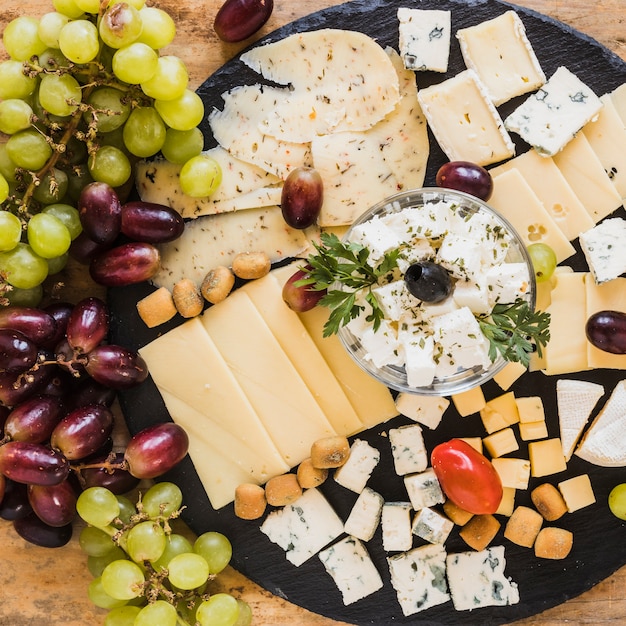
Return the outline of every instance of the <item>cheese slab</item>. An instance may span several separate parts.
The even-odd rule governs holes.
[[[397,10],[398,23],[399,49],[404,66],[407,70],[446,72],[448,67],[451,33],[451,12],[446,10],[433,10],[402,7]]]
[[[611,101],[623,123],[624,127],[626,127],[626,83],[623,83],[609,94]]]

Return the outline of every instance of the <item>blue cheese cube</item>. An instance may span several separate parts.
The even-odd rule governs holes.
[[[396,396],[395,403],[398,412],[406,417],[423,425],[432,430],[436,429],[440,423],[446,410],[450,404],[450,399],[439,396],[427,396],[411,393],[401,392]]]
[[[447,72],[450,48],[451,28],[451,12],[443,10],[428,10],[405,8],[398,8],[397,15],[399,22],[399,51],[406,69],[421,71],[433,71],[443,73]]]
[[[414,510],[418,511],[424,508],[431,507],[437,504],[442,504],[446,501],[439,482],[432,467],[422,472],[415,474],[408,475],[404,477],[404,482],[409,498]]]
[[[264,521],[260,529],[270,540],[285,550],[287,560],[297,566],[301,565],[327,545],[339,537],[343,532],[343,523],[323,494],[314,487],[305,491],[301,497],[291,504],[271,512]]]
[[[396,592],[398,601],[404,615],[409,616],[432,607],[445,603],[450,599],[446,577],[446,551],[441,544],[418,547],[408,552],[392,556],[387,558],[392,584]]]
[[[340,467],[334,472],[333,477],[337,483],[350,490],[359,493],[364,489],[373,471],[380,461],[380,451],[373,447],[365,440],[356,439],[352,444],[350,450],[350,455],[345,464]]]
[[[504,606],[518,603],[520,598],[517,584],[505,575],[504,570],[506,564],[503,546],[493,546],[484,550],[475,552],[465,552],[447,555],[446,566],[450,591],[455,609],[461,611],[470,610],[490,606]]]
[[[562,150],[567,143],[590,121],[596,117],[602,108],[602,103],[595,93],[567,68],[562,65],[537,92],[529,97],[504,120],[506,130],[515,132],[543,156],[553,156]]]
[[[492,267],[487,272],[486,279],[490,302],[492,306],[498,303],[513,303],[519,298],[525,298],[530,290],[531,284],[527,264],[514,262]]]
[[[412,425],[408,425],[397,428],[389,429],[389,439],[391,446],[395,470],[398,475],[403,476],[407,474],[415,473],[424,471],[428,465],[428,454],[424,442],[421,427],[417,424]]]
[[[608,218],[593,228],[581,234],[579,238],[579,242],[588,264],[591,274],[597,284],[602,284],[618,277],[626,272],[626,221],[622,218]]]
[[[344,525],[344,531],[348,534],[353,536],[363,541],[370,541],[374,535],[380,521],[384,500],[380,494],[368,487],[365,487],[358,497]]]
[[[412,506],[410,502],[386,502],[383,506],[381,514],[381,520],[383,548],[386,552],[403,552],[411,549],[413,540],[411,526],[411,516]]]
[[[325,569],[332,578],[341,593],[344,605],[349,605],[376,592],[383,587],[383,582],[365,547],[357,537],[348,536],[319,553],[319,557]]]
[[[437,544],[444,544],[452,530],[454,525],[452,521],[437,511],[431,508],[424,508],[417,512],[413,521],[412,528],[412,533],[430,543]]]

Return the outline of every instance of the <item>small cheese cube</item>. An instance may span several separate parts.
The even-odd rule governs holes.
[[[511,487],[503,487],[503,494],[502,499],[497,510],[496,510],[495,514],[510,517],[513,512],[515,504],[515,498],[516,490]]]
[[[493,306],[498,303],[512,303],[520,298],[524,298],[529,292],[531,284],[527,265],[524,263],[510,262],[495,266],[489,269],[486,274],[487,289],[490,297],[490,304]]]
[[[486,404],[486,402],[482,388],[478,386],[471,389],[453,395],[452,398],[453,403],[459,414],[463,417],[471,415],[480,411]]]
[[[455,285],[452,295],[455,303],[460,307],[468,307],[473,313],[478,315],[490,313],[491,309],[489,298],[489,293],[485,282],[479,279],[478,282],[470,281],[458,281]]]
[[[369,259],[372,263],[383,258],[386,252],[396,247],[398,240],[396,234],[379,217],[375,216],[372,219],[355,226],[352,230],[350,240],[353,242],[361,244],[369,250]]]
[[[399,23],[399,51],[406,69],[421,71],[433,71],[442,73],[447,72],[450,47],[451,27],[451,12],[443,10],[427,10],[402,7],[397,12]]]
[[[496,458],[492,459],[493,466],[500,477],[503,487],[509,487],[515,489],[527,489],[530,477],[530,463],[527,459],[506,457],[507,458]]]
[[[516,439],[513,429],[508,427],[489,435],[483,439],[483,443],[488,453],[494,458],[502,456],[519,449],[519,445]]]
[[[458,234],[449,232],[444,238],[438,251],[437,256],[437,262],[442,266],[448,270],[451,275],[461,281],[466,280],[470,280],[474,281],[478,279],[482,271],[482,259],[484,246],[484,242],[475,239],[471,239]]]
[[[432,336],[427,336],[421,325],[407,323],[403,317],[400,324],[398,332],[398,342],[403,356],[407,382],[412,387],[417,388],[430,386],[436,374],[436,364],[434,358],[435,343]]]
[[[350,490],[359,493],[363,490],[373,471],[380,461],[380,452],[366,441],[357,439],[351,444],[350,455],[344,464],[334,472],[333,477],[337,483]]]
[[[529,456],[531,464],[531,476],[536,477],[540,477],[558,473],[566,470],[566,463],[562,448],[561,440],[558,438],[552,438],[539,441],[531,441],[528,445]]]
[[[341,593],[344,605],[349,605],[377,591],[383,587],[383,582],[365,547],[357,538],[348,536],[319,553],[319,557],[326,571],[330,574]]]
[[[395,404],[398,412],[408,418],[434,430],[440,423],[444,413],[449,406],[450,402],[447,398],[438,396],[426,396],[410,393],[400,392],[395,399]]]
[[[488,401],[485,406],[480,412],[480,416],[486,431],[490,434],[519,422],[520,418],[516,401],[513,392],[507,392]]]
[[[405,476],[404,481],[411,504],[416,511],[421,509],[445,502],[445,497],[442,492],[441,487],[433,469],[429,468],[423,472]]]
[[[519,425],[520,438],[524,441],[528,441],[546,438],[548,435],[547,425],[545,421],[521,423]]]
[[[452,521],[437,511],[431,508],[424,508],[417,512],[413,521],[412,528],[412,533],[430,543],[437,544],[444,544],[454,525]]]
[[[518,378],[520,378],[528,370],[525,366],[519,362],[510,362],[505,365],[505,367],[496,374],[493,379],[504,391],[508,390]]]
[[[383,505],[381,517],[381,522],[383,542],[383,549],[388,552],[405,551],[411,549],[412,545],[411,518],[411,504],[408,502],[387,502]]]
[[[587,474],[583,474],[558,483],[558,488],[561,493],[570,513],[595,503],[596,499],[593,490],[589,476]]]
[[[348,534],[353,536],[363,541],[367,541],[371,540],[378,526],[384,501],[383,497],[369,487],[365,487],[358,497],[344,525],[344,531]]]
[[[482,454],[483,452],[483,442],[481,437],[466,437],[461,439],[467,443],[472,447],[478,452]]]
[[[375,331],[373,325],[368,324],[359,335],[359,338],[365,353],[364,358],[372,363],[378,368],[388,365],[402,365],[405,359],[403,350],[396,331],[389,320],[382,319],[379,328]]]
[[[545,420],[545,413],[542,399],[538,396],[531,396],[529,397],[520,397],[515,399],[519,415],[519,421],[522,423],[536,422]]]
[[[428,467],[428,454],[423,439],[421,427],[418,424],[412,425],[403,426],[389,430],[389,439],[391,446],[395,470],[398,475],[402,476],[423,471]]]

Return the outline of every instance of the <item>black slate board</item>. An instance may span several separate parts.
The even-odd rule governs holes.
[[[196,533],[217,529],[231,538],[234,549],[232,566],[268,590],[316,613],[357,625],[422,624],[500,624],[531,616],[577,595],[601,581],[626,563],[625,523],[610,515],[606,503],[611,487],[626,480],[626,469],[595,468],[574,456],[566,472],[546,479],[554,483],[582,473],[589,473],[598,504],[566,516],[554,524],[574,531],[575,546],[567,559],[553,562],[534,558],[532,551],[512,544],[499,534],[493,545],[506,545],[507,574],[519,584],[521,602],[515,606],[456,612],[450,602],[407,618],[403,617],[390,582],[379,530],[367,547],[386,584],[382,590],[346,608],[338,591],[316,557],[296,569],[285,559],[283,551],[258,530],[259,522],[245,522],[233,516],[232,505],[214,512],[188,457],[166,477],[182,487],[187,508],[183,518]],[[589,37],[538,13],[496,0],[424,0],[417,2],[398,0],[356,0],[309,15],[272,33],[254,45],[277,40],[296,32],[327,28],[348,28],[361,31],[397,49],[397,8],[403,6],[451,10],[453,31],[494,17],[512,8],[518,12],[547,77],[564,64],[600,95],[626,82],[626,63]],[[178,318],[156,329],[147,329],[137,316],[135,303],[153,289],[146,284],[110,290],[109,301],[112,310],[111,341],[137,349],[184,320]],[[407,499],[401,480],[395,475],[385,431],[409,421],[400,417],[360,435],[381,450],[382,460],[368,484],[388,500]],[[121,394],[122,407],[131,432],[170,418],[150,378],[144,385]],[[210,77],[198,90],[208,110],[222,107],[221,93],[235,86],[258,82],[260,77],[235,58]],[[535,373],[524,375],[511,389],[519,396],[542,395],[551,436],[558,436],[554,378]],[[423,429],[428,449],[453,436],[481,436],[484,432],[478,416],[460,418],[450,407],[441,426],[435,432]],[[344,520],[357,496],[328,480],[322,489]],[[448,74],[417,74],[419,88],[438,82],[465,69],[457,42],[453,37]],[[599,406],[605,401],[616,382],[624,377],[622,372],[600,370],[570,376],[602,383],[607,391]],[[431,150],[425,184],[432,186],[437,168],[447,160],[431,137]],[[446,545],[450,552],[468,549],[454,531]],[[492,381],[483,387],[487,399],[503,393]],[[519,98],[499,107],[503,118],[523,99]],[[577,270],[587,269],[581,253],[568,262]],[[207,147],[214,145],[208,123],[202,124]],[[530,504],[528,493],[521,492],[515,504]],[[519,143],[520,153],[528,147]],[[531,487],[542,481],[533,479]]]

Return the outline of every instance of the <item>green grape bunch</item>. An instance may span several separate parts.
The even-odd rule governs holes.
[[[144,5],[144,0],[53,0],[53,10],[38,18],[23,15],[9,22],[2,35],[5,61],[0,62],[0,260],[0,304],[37,305],[41,299],[44,279],[64,269],[72,243],[82,232],[78,202],[82,189],[93,181],[109,184],[123,198],[132,188],[134,163],[162,152],[166,159],[183,165],[200,156],[204,139],[198,125],[205,115],[202,99],[188,87],[189,75],[183,60],[162,51],[175,38],[176,24],[164,10]]]

